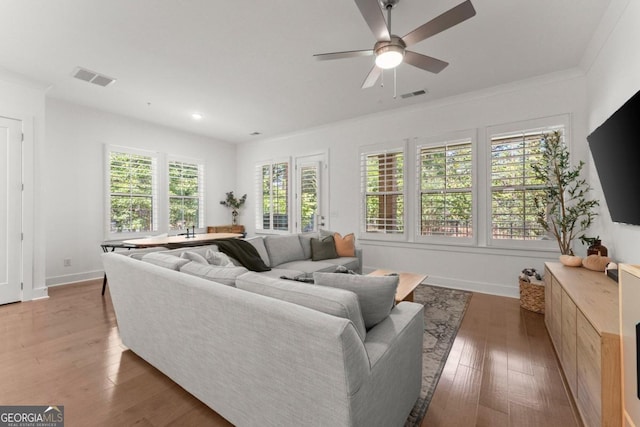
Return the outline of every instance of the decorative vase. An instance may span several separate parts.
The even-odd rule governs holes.
[[[609,256],[608,255],[608,250],[605,246],[601,244],[601,240],[595,240],[593,244],[588,247],[587,251],[587,255],[599,255],[605,257]]]
[[[578,256],[570,255],[560,255],[559,259],[562,264],[566,266],[573,267],[580,267],[582,264],[582,258]]]
[[[237,225],[237,218],[239,214],[239,212],[235,209],[233,209],[232,212],[232,225]]]

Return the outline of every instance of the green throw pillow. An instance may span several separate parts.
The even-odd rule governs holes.
[[[333,236],[327,236],[321,240],[313,238],[311,240],[311,253],[313,261],[319,261],[321,260],[338,258],[336,250]]]

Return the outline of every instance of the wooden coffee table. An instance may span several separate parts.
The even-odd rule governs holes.
[[[391,270],[379,269],[367,274],[371,276],[383,276],[388,275],[391,273],[397,273],[399,276],[398,286],[395,298],[396,302],[405,301],[413,301],[414,291],[428,276],[420,274],[403,272],[399,272]]]

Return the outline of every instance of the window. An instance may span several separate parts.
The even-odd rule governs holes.
[[[176,230],[183,229],[194,226],[199,229],[204,226],[204,209],[203,199],[204,195],[203,182],[203,172],[204,166],[194,163],[179,161],[168,161],[169,182],[169,230]]]
[[[401,235],[405,233],[404,212],[404,194],[405,190],[404,181],[404,149],[393,149],[374,152],[361,153],[361,169],[363,192],[364,197],[363,202],[364,233],[386,234],[393,235]]]
[[[541,141],[543,134],[558,130],[564,135],[564,126],[556,126],[505,133],[491,136],[491,169],[490,173],[491,187],[491,238],[505,240],[539,240],[546,237],[546,232],[536,221],[536,208],[534,200],[543,191],[544,183],[535,179],[532,172],[531,165],[541,160]]]
[[[258,195],[257,200],[262,201],[257,210],[256,228],[260,230],[289,231],[289,161],[274,163],[266,163],[258,165]]]
[[[109,229],[111,233],[142,232],[157,231],[157,207],[156,172],[157,162],[154,156],[136,153],[126,149],[121,151],[109,151],[108,155],[109,169]]]
[[[418,236],[440,236],[460,238],[471,238],[473,234],[473,149],[471,139],[437,145],[417,145],[418,186],[419,190],[419,221]]]

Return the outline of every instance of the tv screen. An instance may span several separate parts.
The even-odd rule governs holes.
[[[609,211],[613,222],[640,225],[640,90],[621,107],[587,138]]]

